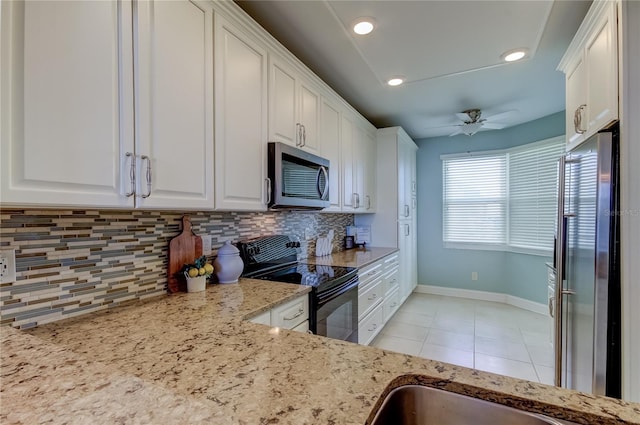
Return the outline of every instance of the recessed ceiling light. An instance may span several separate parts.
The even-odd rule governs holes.
[[[400,77],[393,77],[387,81],[387,84],[390,86],[396,86],[400,85],[404,82],[404,78]]]
[[[502,59],[507,62],[510,62],[517,61],[523,58],[527,55],[527,49],[515,49],[506,52],[501,55]]]
[[[375,19],[368,17],[364,17],[356,19],[353,24],[353,31],[357,34],[361,35],[365,35],[371,33],[375,27]]]

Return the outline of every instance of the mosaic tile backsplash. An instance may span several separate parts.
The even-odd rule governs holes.
[[[165,295],[169,240],[181,233],[182,212],[65,210],[33,210],[1,209],[0,214],[0,249],[16,249],[16,282],[0,285],[0,324],[26,328],[94,311],[113,307],[129,301]],[[213,259],[218,248],[227,240],[235,241],[268,234],[288,234],[301,241],[301,257],[312,255],[315,249],[315,238],[333,229],[335,233],[333,244],[334,251],[341,250],[346,227],[353,224],[353,215],[281,211],[260,213],[240,212],[190,212],[193,230],[198,235],[212,235]],[[305,242],[306,236],[313,238]]]

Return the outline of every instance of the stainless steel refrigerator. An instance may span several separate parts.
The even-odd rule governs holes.
[[[621,325],[619,232],[618,147],[618,128],[616,124],[612,129],[596,134],[571,151],[559,161],[558,185],[558,213],[554,265],[556,269],[555,308],[555,385],[590,393],[621,398]]]

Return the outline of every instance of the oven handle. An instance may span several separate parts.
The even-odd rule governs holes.
[[[352,289],[357,287],[359,283],[357,276],[347,281],[344,285],[340,285],[340,286],[324,293],[317,294],[318,303],[318,307],[325,304],[341,295],[346,292]]]

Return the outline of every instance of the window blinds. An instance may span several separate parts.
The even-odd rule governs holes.
[[[508,151],[509,171],[509,217],[508,238],[510,246],[520,248],[529,249],[552,250],[554,237],[557,206],[557,161],[564,152],[565,148],[563,139],[559,141],[553,139],[543,142],[526,145]]]
[[[492,244],[505,244],[506,196],[506,159],[504,154],[453,158],[443,161],[443,181],[444,197],[443,201],[444,215],[444,224],[443,229],[445,242],[458,242]]]
[[[565,151],[563,136],[521,146],[509,150],[457,155],[443,155],[443,240],[447,246],[474,248],[504,249],[520,252],[547,252],[553,249],[557,202],[557,160]]]

